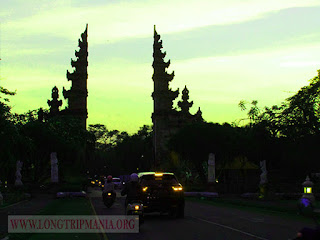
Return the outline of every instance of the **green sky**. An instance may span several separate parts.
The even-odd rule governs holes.
[[[0,63],[1,85],[11,90],[17,90],[17,95],[11,98],[11,104],[14,112],[21,113],[41,107],[48,108],[47,101],[50,97],[52,87],[56,85],[61,91],[63,86],[69,90],[70,84],[66,78],[66,70],[72,71],[70,63],[78,44],[78,39],[88,23],[89,64],[88,71],[88,102],[89,124],[101,123],[106,125],[108,129],[116,129],[132,133],[145,124],[151,124],[151,116],[153,109],[151,94],[153,90],[152,63],[153,25],[157,25],[157,31],[161,36],[167,60],[172,59],[168,72],[175,71],[175,77],[170,86],[181,91],[186,84],[190,92],[190,100],[195,101],[190,113],[195,113],[200,106],[206,121],[224,123],[237,121],[245,116],[237,106],[240,100],[258,100],[260,107],[279,104],[303,86],[308,84],[308,80],[317,75],[317,71],[320,67],[320,40],[319,23],[320,1],[316,0],[227,0],[190,0],[186,1],[166,0],[162,1],[154,0],[98,0],[92,1],[76,0],[72,1],[2,0],[0,15]]]

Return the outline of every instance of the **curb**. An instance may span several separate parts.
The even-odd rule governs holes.
[[[219,197],[219,194],[216,192],[186,192],[183,194],[187,197],[202,197],[215,198]]]
[[[82,192],[57,192],[56,194],[56,198],[61,198],[76,197],[87,197],[87,193],[84,191],[80,191]]]

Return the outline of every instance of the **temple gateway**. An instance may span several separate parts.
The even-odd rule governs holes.
[[[203,122],[202,113],[199,106],[199,108],[196,114],[192,115],[189,111],[193,104],[193,101],[189,102],[189,92],[186,86],[182,92],[182,98],[178,103],[178,111],[173,106],[173,101],[179,96],[179,89],[172,91],[169,87],[169,82],[173,80],[174,76],[174,70],[170,75],[166,70],[170,64],[170,60],[167,62],[163,61],[167,53],[160,50],[163,48],[159,33],[158,35],[154,25],[153,61],[152,66],[154,70],[152,78],[154,83],[154,90],[152,95],[154,106],[154,110],[152,114],[153,130],[153,144],[154,166],[155,170],[163,170],[161,168],[164,162],[169,161],[169,152],[166,145],[170,137],[183,127],[188,124],[195,122]]]
[[[88,95],[87,84],[88,75],[87,71],[88,63],[88,46],[87,37],[88,23],[85,30],[81,35],[81,39],[78,40],[79,51],[75,51],[76,61],[71,59],[71,65],[75,70],[71,73],[67,70],[66,78],[71,82],[71,86],[70,90],[63,89],[63,94],[64,98],[68,101],[68,105],[65,109],[60,111],[59,109],[62,105],[62,101],[58,100],[59,96],[59,89],[55,86],[52,90],[52,100],[48,100],[48,104],[50,108],[49,117],[60,115],[67,115],[75,117],[79,119],[81,127],[84,129],[86,129],[88,113],[87,110],[87,99]]]
[[[152,114],[153,130],[153,163],[155,170],[160,170],[164,162],[169,161],[169,152],[166,145],[171,136],[184,126],[191,123],[203,121],[202,114],[200,107],[194,115],[188,112],[193,105],[193,101],[189,101],[189,91],[186,86],[183,88],[181,99],[178,103],[177,107],[173,108],[173,101],[179,96],[179,89],[174,91],[169,88],[169,83],[174,79],[174,71],[170,75],[166,70],[170,64],[170,60],[167,62],[163,61],[167,53],[162,51],[162,41],[154,25],[153,61],[152,65],[154,72],[152,77],[154,84],[154,90],[152,94],[154,109]],[[67,115],[75,117],[79,119],[82,127],[86,130],[86,123],[88,115],[87,106],[87,99],[88,95],[87,84],[88,75],[87,71],[88,63],[88,46],[87,37],[88,23],[85,30],[82,34],[78,44],[80,51],[75,51],[76,61],[71,59],[71,65],[75,70],[71,73],[67,70],[66,78],[72,83],[70,90],[63,89],[63,96],[68,102],[68,107],[61,111],[58,109],[62,106],[62,102],[59,98],[59,89],[55,86],[52,90],[52,100],[48,100],[50,111],[48,117],[53,117],[59,115]]]

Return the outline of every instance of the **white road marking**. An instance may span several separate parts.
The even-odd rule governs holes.
[[[212,224],[222,227],[238,232],[239,232],[246,235],[259,239],[264,240],[270,240],[265,238],[264,238],[251,234],[247,232],[242,231],[238,229],[233,228],[228,226],[217,223],[203,219],[195,217],[190,217],[196,219],[197,219],[197,220]]]

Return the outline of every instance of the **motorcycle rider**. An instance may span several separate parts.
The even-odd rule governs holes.
[[[114,183],[112,181],[112,177],[110,174],[105,181],[104,187],[103,194],[105,194],[109,192],[111,192],[111,195],[112,193],[114,200],[116,195],[114,188]]]
[[[125,203],[125,208],[127,205],[127,204],[135,200],[140,200],[141,198],[142,189],[141,186],[138,181],[138,176],[136,173],[132,173],[130,176],[130,181],[125,186],[121,193],[122,196],[127,195]]]
[[[297,237],[294,239],[303,239],[307,240],[320,239],[320,226],[316,219],[314,215],[312,214],[312,216],[317,226],[315,229],[307,227],[302,228],[297,234]],[[308,211],[312,213],[315,212],[314,211],[314,207],[310,199],[308,198],[304,198],[304,197],[300,199],[298,205],[299,214],[305,215]]]

